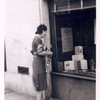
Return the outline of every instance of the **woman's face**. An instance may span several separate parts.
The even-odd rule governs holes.
[[[44,38],[47,32],[48,31],[43,31],[42,35],[41,33],[41,38]]]

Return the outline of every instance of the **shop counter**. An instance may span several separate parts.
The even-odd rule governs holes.
[[[71,74],[60,72],[51,72],[52,80],[52,97],[57,98],[61,100],[95,100],[95,94],[96,78],[94,77],[85,76],[83,75]]]

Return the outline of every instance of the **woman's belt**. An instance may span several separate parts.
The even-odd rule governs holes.
[[[46,57],[38,55],[34,55],[34,58],[43,58],[44,59]]]

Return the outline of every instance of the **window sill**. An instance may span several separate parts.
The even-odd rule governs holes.
[[[96,81],[96,78],[95,77],[91,77],[82,75],[78,75],[66,73],[60,72],[51,72],[51,75],[55,75],[67,77],[74,78],[87,80],[92,81]]]

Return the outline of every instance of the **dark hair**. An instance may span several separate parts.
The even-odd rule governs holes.
[[[37,29],[37,30],[35,34],[41,34],[42,32],[47,30],[47,26],[46,26],[43,24],[42,24],[38,26]]]

